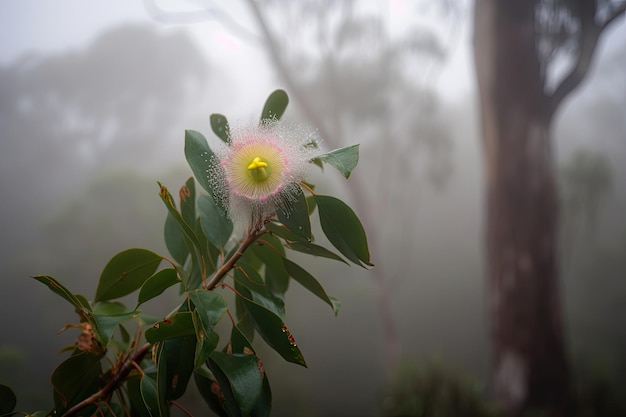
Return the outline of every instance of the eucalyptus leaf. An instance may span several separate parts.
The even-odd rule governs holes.
[[[269,309],[282,318],[285,314],[284,301],[268,292],[266,287],[257,271],[251,268],[240,268],[235,270],[235,289],[240,292],[245,294],[246,297],[250,298],[259,304]]]
[[[231,390],[238,409],[242,416],[248,416],[252,411],[263,389],[263,378],[258,367],[258,360],[255,355],[227,354],[223,352],[215,351],[211,355],[207,364],[216,377],[223,391],[227,387]]]
[[[374,266],[370,262],[370,256],[365,232],[362,225],[353,210],[343,202],[335,197],[319,195],[314,195],[318,206],[319,216],[322,229],[324,233],[333,246],[351,261],[356,264],[362,266],[364,264],[368,266]]]
[[[302,241],[308,240],[304,237],[297,235],[289,229],[283,224],[273,223],[275,222],[270,222],[265,225],[265,229],[273,235],[278,236],[282,238],[287,242]]]
[[[230,141],[230,136],[229,125],[227,119],[224,115],[215,113],[210,115],[210,121],[211,127],[214,133],[224,142],[228,144]]]
[[[183,265],[189,254],[189,249],[185,242],[185,235],[178,224],[174,217],[168,212],[164,227],[164,235],[166,248],[172,257],[178,264]]]
[[[183,282],[180,279],[176,270],[172,268],[167,268],[159,271],[150,277],[142,286],[139,292],[137,306],[138,306],[156,297],[164,292],[167,288]]]
[[[191,176],[182,187],[179,191],[179,197],[181,209],[181,213],[182,217],[187,224],[191,226],[194,225],[196,217],[196,201],[195,182]]]
[[[336,304],[332,298],[328,296],[319,282],[308,272],[297,264],[285,258],[283,260],[288,271],[291,277],[312,293],[328,304],[333,310],[333,314],[337,315],[339,311],[339,304]]]
[[[208,145],[206,138],[199,132],[191,130],[185,130],[185,144],[184,151],[186,159],[198,183],[208,192],[213,196],[213,191],[208,176],[208,170],[215,155]]]
[[[226,402],[226,396],[223,394],[218,382],[198,371],[194,372],[194,380],[199,392],[211,410],[220,417],[232,417],[240,410],[235,409],[231,411],[235,414],[229,414],[224,407]],[[230,406],[234,406],[234,399],[231,392],[230,399],[231,397]]]
[[[178,338],[195,334],[192,313],[187,311],[178,312],[170,317],[156,323],[150,328],[146,330],[145,335],[147,342],[154,343],[169,339]]]
[[[290,206],[284,210],[278,210],[277,214],[279,221],[295,234],[307,240],[312,240],[311,227],[307,202],[304,194],[301,190],[297,196],[296,201],[292,202]]]
[[[194,359],[196,344],[195,333],[194,335],[165,340],[161,342],[157,345],[156,361],[157,361],[157,390],[160,405],[166,404],[181,397],[185,392],[190,378],[194,369]],[[165,409],[161,406],[161,414]]]
[[[52,291],[63,298],[75,307],[76,310],[84,317],[86,317],[86,313],[90,312],[91,308],[87,302],[86,304],[81,300],[58,281],[54,278],[50,276],[40,275],[42,276],[34,276],[33,278],[40,282],[44,284]]]
[[[359,157],[359,145],[356,144],[331,151],[322,155],[320,155],[315,158],[331,165],[340,171],[343,176],[347,179],[358,163]]]
[[[184,241],[191,256],[192,265],[190,274],[188,275],[186,284],[189,289],[196,288],[199,286],[203,278],[203,273],[206,273],[205,265],[205,261],[202,250],[203,246],[194,230],[183,218],[174,205],[172,197],[167,188],[159,183],[160,189],[159,195],[166,206],[168,212],[176,222],[183,233],[185,237]],[[196,225],[195,222],[191,224]]]
[[[144,374],[140,381],[140,391],[143,404],[146,409],[151,417],[160,417],[162,414],[160,410],[159,400],[158,399],[157,384],[155,380],[148,375]]]
[[[261,336],[268,344],[271,347],[287,361],[306,367],[306,363],[302,354],[289,330],[278,315],[257,303],[244,297],[238,297],[248,310],[257,330]]]
[[[99,343],[103,346],[108,346],[115,328],[122,322],[138,316],[138,312],[134,311],[121,314],[111,315],[105,315],[93,314],[91,318],[92,320],[92,324],[95,336]]]
[[[204,327],[198,310],[193,310],[193,320],[196,336],[196,345],[194,357],[194,369],[196,370],[204,365],[210,355],[216,348],[219,342],[219,336],[216,332],[212,331],[207,332]]]
[[[17,399],[14,393],[11,388],[4,384],[0,384],[0,416],[8,415],[13,412],[17,403]]]
[[[296,241],[298,242],[290,242],[285,246],[289,249],[299,252],[314,256],[322,257],[330,259],[339,261],[349,265],[345,260],[335,253],[322,246],[309,242]]]
[[[54,388],[54,394],[55,410],[58,414],[62,415],[64,411],[76,404],[83,399],[96,392],[101,385],[99,357],[89,352],[83,351],[68,358],[59,365],[53,372],[51,378],[51,383]]]
[[[284,249],[282,243],[277,237],[266,235],[257,241],[257,244],[251,246],[249,250],[253,255],[265,264],[265,281],[268,291],[276,295],[282,295],[287,291],[289,282],[289,275],[286,270],[282,261],[282,257],[284,257]]]
[[[209,241],[218,248],[222,249],[225,247],[229,240],[233,231],[233,225],[222,208],[217,204],[211,196],[207,195],[201,195],[198,201],[200,209],[200,215],[202,231]]]
[[[271,93],[267,99],[264,106],[261,117],[261,122],[274,119],[279,120],[282,116],[289,102],[288,94],[283,90],[278,89]]]
[[[211,291],[200,290],[196,290],[189,293],[189,298],[194,306],[193,319],[197,341],[195,353],[195,368],[201,367],[216,346],[219,340],[218,336],[213,330],[215,326],[223,316],[227,309],[227,305],[222,296]]]
[[[161,256],[145,249],[134,248],[126,250],[116,255],[108,262],[103,271],[100,278],[94,299],[95,302],[118,298],[129,294],[139,288],[156,270],[162,260]]]

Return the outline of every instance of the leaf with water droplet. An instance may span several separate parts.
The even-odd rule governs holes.
[[[289,102],[288,94],[283,90],[278,89],[271,93],[267,99],[264,106],[261,117],[261,123],[267,120],[279,120],[282,116]]]
[[[295,340],[290,332],[283,330],[287,329],[281,318],[271,311],[257,303],[244,297],[238,297],[248,310],[258,332],[265,341],[278,353],[287,361],[306,367],[306,363],[300,350],[295,343]]]
[[[297,194],[297,198],[286,211],[278,210],[277,213],[278,219],[290,230],[295,234],[304,238],[307,240],[311,240],[311,225],[310,223],[308,205],[304,193],[301,191]]]
[[[215,113],[210,115],[210,121],[211,127],[213,131],[220,139],[226,143],[230,143],[230,136],[229,125],[227,119],[224,115]]]
[[[358,163],[359,157],[359,144],[349,146],[337,149],[316,157],[314,160],[320,160],[333,166],[341,172],[343,176],[347,179]]]
[[[184,151],[186,159],[198,183],[208,192],[213,196],[213,191],[207,175],[206,176],[207,162],[204,160],[212,160],[214,157],[213,151],[209,148],[206,138],[199,132],[191,130],[185,130],[185,144]]]

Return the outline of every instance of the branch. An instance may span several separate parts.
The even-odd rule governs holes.
[[[309,121],[315,126],[326,143],[332,148],[338,147],[326,130],[320,118],[317,113],[311,106],[305,97],[301,89],[293,79],[288,69],[281,58],[277,45],[276,39],[274,38],[258,5],[255,0],[248,0],[249,6],[262,32],[267,44],[270,55],[280,75],[286,84],[290,93],[295,99]]]
[[[99,400],[107,397],[123,384],[131,371],[135,366],[135,364],[141,362],[152,346],[150,343],[146,343],[139,349],[135,353],[131,359],[122,367],[120,371],[113,376],[104,387],[89,397],[75,405],[65,412],[62,417],[68,417],[76,415],[79,411],[88,406],[94,404]]]
[[[612,14],[601,24],[596,24],[593,16],[581,16],[581,23],[580,34],[581,38],[578,57],[576,62],[570,73],[565,77],[557,87],[552,95],[548,97],[548,106],[549,116],[551,117],[566,96],[576,88],[578,87],[588,72],[591,63],[601,34],[606,27],[626,12],[626,2],[614,9]]]
[[[236,263],[246,250],[261,234],[260,232],[263,226],[262,225],[250,231],[237,250],[216,272],[210,281],[205,285],[205,289],[210,291],[215,288],[215,287],[228,272],[234,267]]]

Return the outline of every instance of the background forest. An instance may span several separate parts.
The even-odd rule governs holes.
[[[147,0],[124,9],[123,2],[113,2],[101,15],[68,1],[43,23],[34,18],[33,2],[0,5],[0,62],[0,265],[0,315],[6,320],[0,344],[0,382],[13,386],[19,398],[18,409],[40,409],[50,405],[49,375],[60,360],[58,350],[77,336],[70,331],[57,334],[66,322],[74,321],[73,312],[29,276],[44,273],[55,276],[79,293],[91,294],[103,266],[112,255],[127,247],[143,247],[165,254],[162,226],[166,213],[159,201],[157,179],[176,188],[190,176],[182,150],[184,128],[210,132],[209,113],[220,111],[236,124],[249,122],[269,92],[282,87],[293,97],[286,117],[306,123],[319,131],[325,150],[360,142],[361,159],[348,184],[332,171],[315,181],[321,187],[341,189],[367,229],[374,268],[371,273],[322,261],[306,265],[343,304],[338,318],[295,286],[288,295],[291,329],[298,334],[309,369],[284,364],[270,349],[264,354],[265,368],[272,376],[275,415],[324,416],[381,415],[400,389],[393,381],[407,382],[415,369],[432,379],[414,386],[426,393],[442,377],[482,394],[488,389],[490,355],[484,259],[484,177],[476,91],[470,57],[471,5],[461,3],[443,7],[414,6],[408,2],[263,1],[224,6],[214,2],[189,2],[175,10]],[[588,406],[626,414],[626,402],[617,395],[626,388],[626,227],[623,220],[626,204],[626,25],[620,20],[602,38],[587,79],[562,106],[553,125],[561,207],[561,272],[567,339],[577,388]],[[96,22],[87,32],[82,24],[65,38],[57,34],[80,20]],[[51,32],[59,45],[43,44],[31,31]],[[193,391],[186,394],[192,408],[201,398]],[[156,314],[166,314],[157,303],[149,305]]]

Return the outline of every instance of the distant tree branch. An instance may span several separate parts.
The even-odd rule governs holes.
[[[283,61],[280,55],[276,40],[271,32],[263,15],[256,1],[254,0],[248,0],[249,6],[266,41],[271,58],[273,61],[277,70],[285,83],[291,96],[293,97],[304,113],[305,117],[316,127],[324,141],[333,148],[338,146],[329,135],[317,113],[311,106],[305,97],[301,89],[293,79],[289,70]]]
[[[625,13],[626,13],[626,1],[623,2],[623,3],[618,6],[617,5],[611,14],[601,26],[601,30],[603,30],[615,20],[620,17]]]
[[[552,95],[548,98],[549,102],[548,110],[551,117],[565,97],[579,85],[587,74],[601,34],[606,27],[626,12],[626,3],[623,3],[619,6],[615,7],[609,17],[601,24],[596,23],[593,15],[582,15],[580,29],[580,43],[578,55],[575,65],[570,72],[561,82],[557,87]]]

